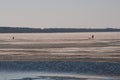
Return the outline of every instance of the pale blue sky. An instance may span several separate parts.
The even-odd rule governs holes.
[[[89,28],[95,27],[100,28],[104,28],[113,27],[120,28],[120,0],[0,0],[0,26],[10,26],[35,27],[67,27],[86,28],[91,27]]]

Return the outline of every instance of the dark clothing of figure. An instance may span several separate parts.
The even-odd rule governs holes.
[[[11,39],[16,39],[14,37]]]
[[[94,39],[94,35],[92,35],[92,39]]]

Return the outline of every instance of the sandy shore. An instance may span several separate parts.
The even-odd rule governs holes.
[[[91,33],[94,34],[95,34],[95,39],[88,39],[90,35],[91,34],[86,33],[85,34],[81,33],[61,33],[57,34],[1,34],[0,37],[0,61],[50,61],[54,60],[59,61],[98,61],[119,62],[120,60],[120,33],[105,33],[107,34],[99,33]],[[10,37],[14,36],[15,38],[14,40]]]

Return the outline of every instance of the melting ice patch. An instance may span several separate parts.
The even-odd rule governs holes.
[[[91,75],[75,74],[61,73],[51,73],[47,72],[49,73],[45,72],[46,73],[42,72],[0,72],[1,78],[0,76],[0,80],[119,80],[116,78],[103,76]]]

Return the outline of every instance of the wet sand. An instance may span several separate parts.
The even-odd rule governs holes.
[[[0,61],[97,61],[114,62],[119,62],[120,60],[120,33],[118,32],[116,33],[54,33],[36,34],[0,34]],[[93,34],[95,35],[95,39],[89,39],[90,36],[91,38],[91,34]],[[15,39],[11,39],[14,35]]]

